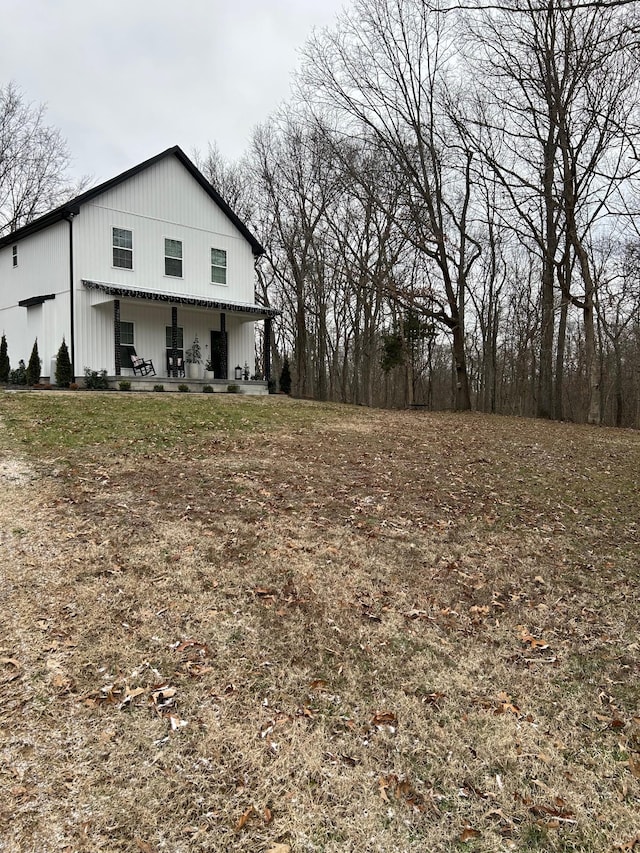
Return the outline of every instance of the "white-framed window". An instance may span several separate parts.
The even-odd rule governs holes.
[[[227,284],[227,254],[226,250],[211,248],[211,282],[217,284]]]
[[[134,346],[134,323],[127,321],[120,321],[120,342],[121,346]]]
[[[13,245],[12,250],[12,263],[13,267],[17,267],[18,265],[18,247],[17,245]]]
[[[128,229],[113,227],[112,231],[113,265],[115,267],[127,269],[133,269],[133,256],[132,231]]]
[[[166,349],[172,349],[172,326],[165,326],[166,338]],[[177,349],[182,350],[183,348],[183,327],[177,327]]]
[[[164,242],[165,272],[165,276],[179,277],[183,277],[183,260],[182,241],[180,240],[165,238]]]

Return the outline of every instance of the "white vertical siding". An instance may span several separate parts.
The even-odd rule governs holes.
[[[48,376],[51,357],[56,354],[64,335],[68,344],[70,339],[69,290],[69,248],[68,223],[61,222],[18,241],[18,266],[13,268],[11,244],[0,250],[0,324],[7,337],[12,368],[16,366],[20,358],[28,361],[36,336],[41,359],[43,376]],[[47,301],[43,305],[30,308],[18,307],[17,303],[22,300],[55,293],[55,299]]]
[[[76,374],[82,376],[84,369],[115,371],[113,298],[100,291],[87,291],[82,285],[83,279],[183,296],[254,304],[254,260],[250,244],[176,158],[170,155],[139,174],[83,205],[73,221],[73,262]],[[45,376],[64,336],[71,344],[69,277],[69,222],[59,222],[18,242],[19,267],[12,268],[12,246],[0,250],[0,324],[8,334],[12,364],[29,357],[36,334]],[[153,360],[159,374],[164,374],[166,366],[165,327],[171,324],[171,304],[121,298],[121,318],[135,323],[135,343],[138,353]],[[178,322],[184,329],[184,349],[188,348],[197,332],[202,346],[203,359],[207,357],[211,329],[220,329],[219,311],[178,306]],[[246,361],[254,373],[254,321],[227,313],[230,370]],[[133,270],[126,270],[112,266],[112,227],[127,228],[133,232]],[[164,276],[164,238],[183,241],[183,278]],[[211,248],[227,251],[227,285],[211,284]],[[19,300],[54,293],[56,298],[29,309],[16,307]]]
[[[243,236],[193,178],[174,157],[168,157],[133,178],[84,205],[74,223],[77,247],[76,271],[79,278],[86,278],[144,289],[161,290],[177,294],[250,303],[254,302],[254,260],[250,245]],[[114,268],[112,264],[112,227],[126,228],[133,232],[133,270]],[[164,238],[181,240],[183,245],[183,278],[167,277],[164,273]],[[212,247],[227,251],[227,285],[211,284],[210,251]]]

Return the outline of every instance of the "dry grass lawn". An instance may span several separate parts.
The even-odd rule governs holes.
[[[0,603],[0,851],[63,851],[275,851],[279,853],[373,853],[377,851],[640,851],[640,650],[638,594],[640,563],[640,434],[489,416],[377,411],[272,398],[25,392],[0,395],[1,570]]]

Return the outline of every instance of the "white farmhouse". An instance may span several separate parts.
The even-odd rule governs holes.
[[[265,250],[180,148],[176,146],[93,188],[29,224],[0,239],[0,328],[7,336],[12,367],[22,358],[27,362],[36,337],[45,377],[64,337],[68,345],[74,375],[81,376],[85,369],[106,370],[109,377],[133,377],[132,358],[152,360],[157,376],[177,378],[197,335],[203,360],[211,359],[215,380],[236,380],[237,366],[255,371],[255,320],[265,320],[265,341],[269,341],[271,319],[276,312],[255,304],[255,261]],[[265,347],[264,379],[269,379],[268,347]]]

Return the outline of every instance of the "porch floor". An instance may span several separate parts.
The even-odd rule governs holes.
[[[235,386],[239,389],[237,393],[248,395],[268,395],[268,383],[264,381],[224,380],[220,379],[208,380],[194,380],[184,377],[176,378],[161,376],[122,376],[108,376],[107,380],[110,388],[119,390],[120,382],[125,381],[130,383],[130,390],[143,391],[153,391],[155,385],[162,385],[165,392],[180,392],[180,386],[187,386],[190,392],[202,392],[205,386],[210,386],[214,393],[223,393],[228,391],[229,386]]]

